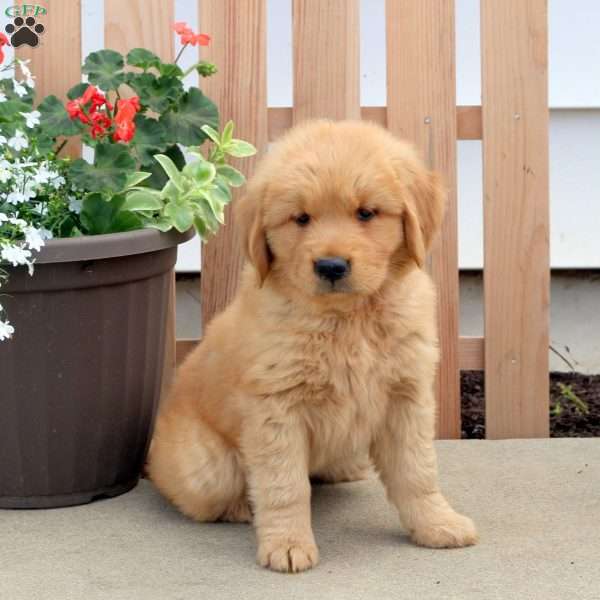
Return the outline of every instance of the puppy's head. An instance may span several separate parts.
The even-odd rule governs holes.
[[[238,203],[238,221],[242,227],[247,258],[255,267],[261,285],[267,277],[281,290],[318,299],[333,298],[340,294],[365,296],[376,293],[389,277],[397,277],[411,264],[422,267],[433,239],[441,224],[444,204],[444,192],[437,176],[426,169],[413,148],[377,125],[364,122],[313,121],[294,128],[271,148],[249,183],[246,196]]]

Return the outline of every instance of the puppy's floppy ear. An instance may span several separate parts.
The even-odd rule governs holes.
[[[413,182],[406,190],[403,220],[404,238],[409,254],[419,267],[424,267],[426,255],[430,248],[435,236],[441,227],[444,213],[446,198],[446,191],[438,174],[422,169],[417,173]]]
[[[245,196],[239,200],[236,209],[236,220],[239,225],[243,248],[247,259],[256,269],[260,287],[269,273],[272,257],[267,242],[261,207],[262,188],[250,187]]]

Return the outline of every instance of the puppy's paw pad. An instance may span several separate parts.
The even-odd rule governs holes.
[[[295,573],[307,570],[315,566],[318,561],[318,550],[315,544],[311,542],[304,542],[289,540],[274,540],[260,545],[257,558],[260,565],[275,571],[291,573]]]
[[[419,545],[432,548],[450,548],[470,546],[478,543],[478,536],[476,528],[471,518],[455,513],[442,520],[421,526],[412,532],[411,537],[414,542]]]

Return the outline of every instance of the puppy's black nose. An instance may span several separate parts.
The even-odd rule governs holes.
[[[314,262],[314,268],[316,275],[333,283],[338,280],[346,276],[350,270],[350,264],[346,259],[339,257],[327,257],[319,259]]]

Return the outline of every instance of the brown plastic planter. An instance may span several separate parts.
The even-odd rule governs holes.
[[[161,385],[164,342],[171,272],[176,260],[177,246],[192,235],[143,230],[133,232],[48,241],[37,259],[33,278],[23,268],[9,269],[9,283],[1,288],[2,302],[16,331],[12,340],[0,342],[0,508],[46,508],[86,503],[98,497],[113,497],[136,486],[146,453]]]

